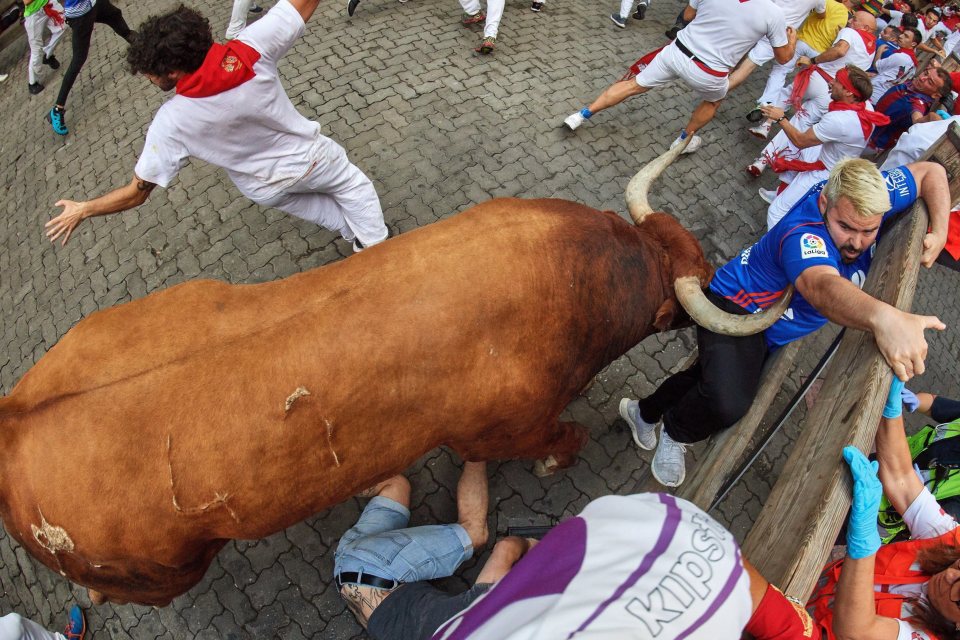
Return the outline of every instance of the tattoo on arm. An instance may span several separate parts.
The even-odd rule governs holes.
[[[137,191],[149,193],[155,188],[156,184],[138,178],[136,184]]]
[[[373,612],[393,590],[378,589],[354,584],[344,584],[340,591],[341,596],[360,624],[366,629],[369,618]]]

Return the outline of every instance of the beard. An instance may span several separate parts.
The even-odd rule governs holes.
[[[863,250],[856,250],[852,245],[847,244],[838,248],[841,254],[842,263],[846,264],[850,264],[856,261],[863,254]]]

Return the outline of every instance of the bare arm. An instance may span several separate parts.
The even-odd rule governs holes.
[[[692,21],[696,17],[697,13],[695,9],[688,5],[684,8],[683,13],[683,20],[688,23]]]
[[[949,186],[945,169],[940,164],[933,162],[917,162],[906,166],[916,181],[919,197],[924,199],[929,213],[930,223],[930,231],[924,236],[921,263],[928,268],[932,266],[942,250],[947,238],[950,210],[950,201]]]
[[[807,66],[811,64],[815,64],[833,61],[845,56],[849,49],[849,44],[846,40],[841,40],[825,51],[815,56],[815,60],[804,56],[801,56],[797,63],[798,66]]]
[[[833,608],[834,615],[833,630],[837,640],[895,640],[899,632],[899,625],[895,619],[877,615],[873,592],[874,586],[875,554],[861,559],[845,558],[837,587]]]
[[[45,223],[46,235],[52,243],[61,238],[61,246],[65,245],[77,225],[86,218],[120,212],[130,209],[143,204],[156,185],[141,179],[135,175],[129,184],[90,201],[79,202],[68,200],[58,200],[55,205],[65,208],[59,215]]]
[[[509,536],[498,541],[494,547],[489,558],[475,581],[478,584],[495,583],[502,579],[519,560],[537,544],[536,540],[514,536]]]
[[[818,265],[804,270],[796,280],[796,288],[806,300],[828,319],[838,324],[851,328],[871,331],[874,335],[879,350],[898,377],[905,381],[914,375],[922,374],[927,351],[924,330],[930,328],[945,329],[945,325],[935,316],[921,316],[903,312],[863,292],[855,285],[841,276],[833,267]]]
[[[320,0],[290,0],[291,4],[298,12],[301,16],[304,22],[308,22],[317,8]]]
[[[913,464],[904,428],[902,417],[883,418],[878,429],[875,442],[879,464],[878,474],[884,489],[884,493],[898,513],[903,514],[922,491],[923,485],[913,469]]]
[[[785,46],[773,48],[775,60],[781,64],[787,64],[794,56],[797,38],[797,34],[794,28],[787,26],[786,31],[788,42]]]
[[[792,143],[800,149],[808,148],[822,144],[822,141],[817,138],[812,127],[806,131],[802,131],[797,128],[787,119],[783,119],[780,123],[784,132]],[[776,121],[785,116],[783,109],[772,106],[763,106],[761,109],[763,115],[772,120]]]

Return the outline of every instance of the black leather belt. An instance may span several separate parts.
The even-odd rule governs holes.
[[[707,65],[692,52],[677,38],[673,41],[676,46],[685,56],[689,58],[703,70],[709,74],[718,77],[726,77],[729,73],[715,70]]]
[[[368,573],[346,572],[342,572],[336,576],[336,580],[338,587],[342,587],[346,583],[355,583],[381,589],[392,589],[401,584],[395,580],[382,578]]]

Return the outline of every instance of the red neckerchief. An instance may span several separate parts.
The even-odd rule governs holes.
[[[802,109],[802,99],[809,85],[813,73],[818,73],[828,85],[833,81],[833,78],[816,64],[812,64],[798,71],[794,77],[793,88],[788,103],[798,111]]]
[[[952,211],[949,216],[948,235],[944,250],[952,256],[956,260],[960,261],[960,211]]]
[[[918,61],[914,51],[915,50],[909,49],[898,48],[900,49],[895,50],[894,53],[901,53],[905,54],[910,57],[915,67],[919,66],[918,65]]]
[[[867,51],[871,55],[875,54],[876,49],[876,36],[869,32],[857,29],[854,30],[861,36]]]
[[[177,94],[190,98],[200,98],[212,96],[234,88],[256,76],[253,67],[260,57],[260,53],[248,45],[238,40],[232,40],[225,44],[213,44],[199,69],[194,72],[184,76],[177,82],[176,89]]]
[[[43,6],[43,10],[46,15],[53,21],[55,25],[59,26],[63,26],[65,23],[65,21],[63,13],[56,11],[52,5],[49,2]]]
[[[854,111],[859,119],[865,140],[869,138],[874,126],[883,126],[890,123],[890,118],[882,113],[866,109],[866,105],[864,102],[844,103],[836,101],[831,101],[827,111]]]

